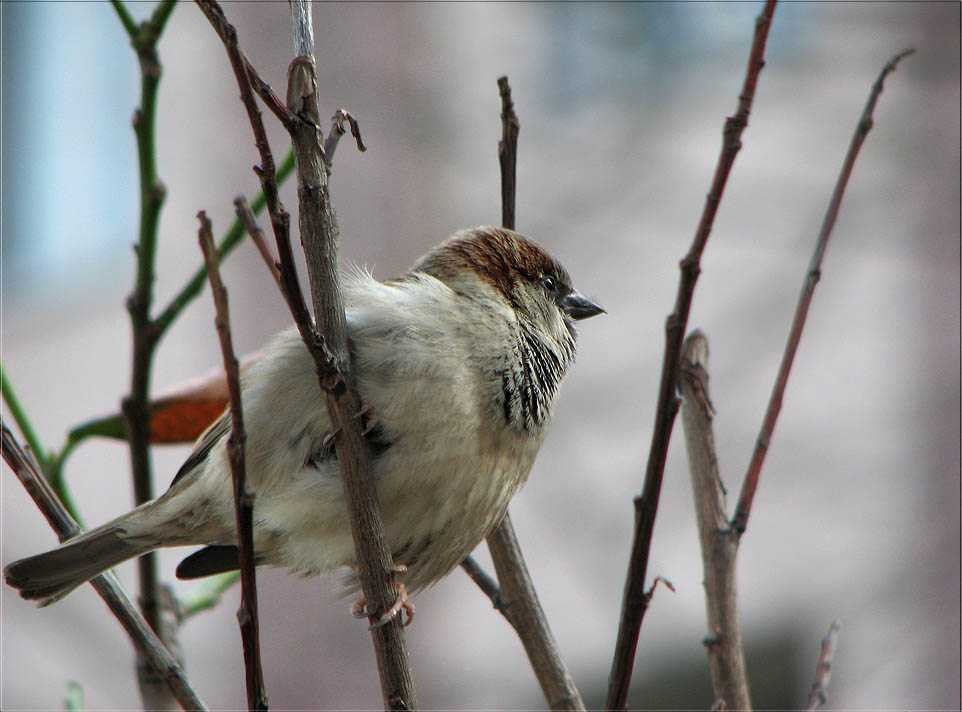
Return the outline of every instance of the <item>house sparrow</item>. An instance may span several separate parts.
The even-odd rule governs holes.
[[[367,440],[387,537],[395,562],[406,568],[400,579],[412,593],[434,583],[456,567],[503,518],[511,498],[526,480],[549,427],[557,391],[575,354],[576,322],[605,310],[575,290],[565,269],[534,241],[506,229],[484,227],[457,233],[420,259],[404,277],[383,283],[358,270],[342,287],[359,397],[375,415]],[[248,486],[255,490],[254,539],[256,564],[287,567],[305,576],[354,566],[355,554],[328,414],[317,383],[314,362],[293,327],[279,334],[242,377]],[[208,545],[179,564],[178,577],[193,578],[238,568],[232,480],[226,444],[232,425],[226,411],[200,438],[165,494],[100,527],[75,537],[54,550],[13,563],[3,571],[7,583],[43,606],[57,601],[88,580],[126,560],[163,546]]]

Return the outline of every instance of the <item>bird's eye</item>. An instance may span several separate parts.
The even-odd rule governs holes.
[[[541,281],[544,287],[550,292],[554,292],[557,287],[557,281],[553,276],[549,275],[545,275],[541,277]]]

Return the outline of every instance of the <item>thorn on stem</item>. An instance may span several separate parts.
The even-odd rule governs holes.
[[[674,593],[675,589],[672,583],[667,579],[659,575],[654,580],[650,588],[645,592],[644,597],[646,604],[650,602],[652,598],[658,583],[661,583]]]

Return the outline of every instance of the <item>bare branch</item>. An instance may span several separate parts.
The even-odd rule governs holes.
[[[507,76],[503,76],[498,79],[499,94],[501,98],[502,108],[501,116],[502,124],[502,138],[499,142],[498,152],[501,180],[502,210],[502,226],[514,230],[516,222],[516,174],[518,135],[520,130],[520,123],[516,114],[511,96],[511,90]]]
[[[678,408],[676,392],[678,377],[678,365],[682,341],[686,329],[695,286],[700,270],[700,259],[708,239],[719,203],[736,156],[741,147],[741,135],[746,127],[758,78],[764,63],[764,51],[775,7],[775,0],[768,1],[756,20],[754,37],[745,78],[735,115],[725,120],[723,142],[712,184],[691,248],[680,264],[681,272],[674,310],[666,320],[666,340],[655,420],[642,493],[635,500],[635,528],[623,598],[621,618],[609,680],[605,709],[620,710],[625,708],[640,628],[648,606],[643,593],[652,533],[656,516],[669,440]]]
[[[150,663],[167,686],[171,694],[185,710],[206,710],[205,705],[191,687],[184,670],[130,600],[112,573],[106,573],[92,580],[92,585],[124,628],[140,655]],[[2,456],[23,485],[62,542],[80,533],[80,528],[63,506],[45,480],[34,467],[10,430],[4,422],[0,427],[2,438]]]
[[[287,106],[299,118],[289,128],[297,160],[300,231],[307,264],[317,328],[308,334],[302,326],[302,338],[314,338],[330,347],[326,355],[312,348],[323,395],[334,427],[338,430],[335,447],[349,512],[357,562],[357,571],[372,626],[372,633],[385,708],[409,711],[417,706],[402,623],[399,615],[383,626],[379,622],[382,612],[392,610],[400,592],[395,580],[395,567],[387,542],[378,500],[370,473],[368,449],[362,435],[361,403],[355,386],[347,340],[346,319],[340,289],[338,258],[338,229],[328,190],[329,161],[322,147],[310,14],[311,6],[309,0],[292,0],[296,55],[288,70]]]
[[[518,634],[551,710],[585,710],[585,706],[563,659],[545,617],[523,558],[510,518],[506,515],[502,523],[486,538],[501,588],[499,597],[503,606],[502,612]]]
[[[733,527],[740,533],[745,531],[753,500],[758,484],[762,468],[781,407],[787,383],[816,286],[821,274],[821,266],[847,184],[860,149],[873,123],[872,117],[876,103],[882,91],[885,78],[896,69],[897,64],[916,50],[907,49],[895,56],[885,65],[873,86],[862,114],[858,122],[822,224],[812,259],[801,292],[783,357],[743,485],[733,521]]]
[[[822,640],[819,659],[816,670],[815,680],[806,705],[806,711],[813,712],[823,707],[827,701],[827,691],[831,676],[831,668],[841,626],[839,620],[833,621],[827,634]]]
[[[227,442],[227,447],[232,473],[242,589],[241,603],[237,615],[240,627],[245,664],[248,709],[264,712],[268,709],[260,653],[253,525],[254,492],[246,487],[245,434],[238,362],[232,344],[227,293],[220,276],[217,257],[210,222],[203,210],[197,216],[200,221],[199,240],[206,264],[216,310],[215,322],[223,356],[228,386],[232,429]]]
[[[736,584],[736,557],[740,536],[729,526],[724,501],[724,489],[720,478],[712,425],[714,410],[709,397],[708,384],[708,342],[703,333],[696,330],[684,342],[680,367],[681,412],[688,453],[702,556],[708,630],[705,645],[708,653],[715,701],[721,700],[727,710],[750,710],[751,706],[739,625]]]
[[[491,601],[494,608],[507,618],[506,609],[498,584],[491,576],[487,574],[479,564],[470,555],[460,564],[468,575]]]

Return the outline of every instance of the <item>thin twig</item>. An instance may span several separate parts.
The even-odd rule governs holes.
[[[243,225],[279,288],[282,284],[280,272],[277,261],[266,242],[263,230],[257,223],[254,215],[244,196],[237,196],[234,201],[236,215]]]
[[[0,362],[0,393],[28,446],[41,465],[41,469],[46,476],[45,464],[48,456],[40,442],[39,438],[27,414],[7,377],[6,370]]]
[[[740,534],[745,530],[762,468],[781,407],[786,386],[816,286],[821,276],[821,266],[848,181],[860,149],[873,124],[872,116],[886,77],[893,72],[900,61],[916,51],[910,47],[894,57],[884,66],[872,88],[867,102],[857,125],[824,218],[810,265],[804,281],[779,370],[745,478],[732,524]]]
[[[332,122],[327,137],[324,142],[323,151],[329,172],[333,160],[333,156],[340,138],[345,134],[346,130],[344,126],[345,120],[349,125],[350,131],[355,140],[357,148],[360,152],[365,152],[367,149],[362,140],[358,123],[355,117],[347,111],[343,109],[339,109],[334,115],[331,120]]]
[[[831,667],[837,644],[841,625],[838,620],[834,620],[828,632],[821,642],[820,654],[816,670],[815,679],[805,708],[806,712],[813,712],[823,707],[827,701],[827,691],[831,677]]]
[[[264,712],[268,709],[259,646],[259,631],[253,529],[254,492],[246,487],[245,436],[238,363],[232,343],[227,292],[220,277],[210,222],[203,210],[197,216],[200,222],[199,239],[208,271],[216,312],[215,322],[222,351],[228,386],[232,430],[227,442],[227,447],[232,473],[242,589],[241,603],[237,614],[241,632],[245,664],[248,708],[253,711]]]
[[[470,565],[466,569],[516,631],[524,647],[551,710],[585,710],[584,703],[561,655],[542,608],[515,535],[510,516],[507,512],[502,522],[486,539],[501,587],[496,598],[483,585],[484,579],[471,572]],[[501,102],[502,138],[499,143],[498,154],[501,173],[502,205],[502,222],[504,227],[514,230],[515,224],[517,147],[520,123],[513,106],[508,78],[504,75],[497,80]]]
[[[740,136],[747,125],[758,77],[764,64],[764,51],[775,7],[775,0],[768,1],[756,20],[754,38],[736,113],[725,120],[722,146],[709,194],[690,250],[680,264],[681,272],[674,309],[665,322],[666,339],[655,419],[642,494],[635,498],[635,529],[624,591],[619,627],[609,680],[605,709],[620,710],[625,708],[640,629],[648,604],[643,594],[652,535],[660,494],[669,440],[678,408],[676,392],[678,377],[678,365],[682,341],[686,329],[695,286],[700,270],[700,262],[728,177],[741,144]]]
[[[467,574],[490,600],[494,608],[507,617],[505,604],[502,598],[498,583],[489,575],[484,570],[470,555],[461,562],[461,566]]]
[[[714,412],[708,389],[708,342],[702,332],[696,330],[687,337],[683,345],[679,382],[682,398],[681,415],[688,453],[703,566],[703,578],[706,601],[708,634],[704,642],[707,649],[715,701],[722,701],[728,710],[750,710],[751,706],[739,625],[736,583],[736,557],[740,536],[730,528],[725,508],[724,491],[719,472],[712,423]]]
[[[124,628],[140,655],[151,664],[172,695],[185,710],[206,710],[205,705],[191,687],[182,667],[157,636],[128,597],[112,573],[108,573],[91,580],[92,585]],[[34,467],[5,423],[0,425],[3,458],[21,482],[58,537],[61,542],[79,534],[80,528],[63,506],[44,479]]]
[[[498,145],[498,152],[501,180],[502,212],[502,225],[507,228],[514,229],[516,224],[516,173],[518,136],[520,129],[520,123],[515,111],[511,95],[511,90],[507,76],[503,76],[498,79],[499,92],[502,108],[501,114],[502,128],[502,137]]]

